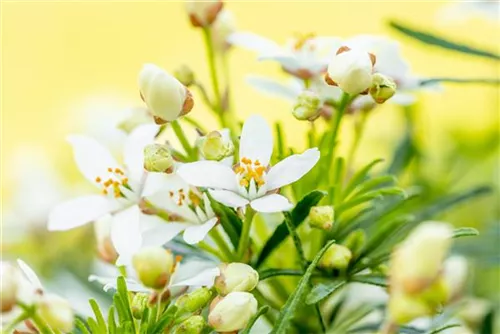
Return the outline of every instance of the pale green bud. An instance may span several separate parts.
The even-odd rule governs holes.
[[[364,246],[366,242],[366,234],[363,230],[359,229],[350,233],[345,240],[344,239],[343,245],[350,249],[353,254],[359,254]]]
[[[181,83],[187,87],[191,86],[195,81],[195,76],[193,71],[189,67],[185,65],[182,65],[174,71],[174,75]]]
[[[449,290],[450,294],[450,299],[453,300],[460,297],[464,291],[467,282],[469,270],[468,269],[468,264],[466,258],[462,256],[455,255],[448,258],[444,263],[444,270],[443,277]]]
[[[52,294],[44,294],[37,304],[37,312],[40,317],[46,322],[48,326],[54,329],[67,333],[71,332],[73,328],[74,318],[74,313],[72,309],[71,304],[65,299],[56,295]]]
[[[150,172],[155,172],[168,173],[173,172],[174,160],[167,145],[157,144],[149,144],[144,149],[144,169]]]
[[[204,319],[202,316],[198,315],[193,315],[185,320],[175,329],[174,334],[200,334],[203,330],[206,324]]]
[[[234,152],[234,146],[230,138],[228,133],[216,131],[213,131],[204,136],[197,139],[196,144],[199,149],[199,151],[204,158],[208,160],[214,160],[219,161],[227,157],[231,156]]]
[[[20,276],[19,270],[15,266],[8,262],[2,261],[0,269],[0,292],[1,308],[1,312],[7,312],[11,310],[15,305],[17,300],[17,292],[19,288],[18,283]]]
[[[141,319],[144,311],[148,306],[150,298],[150,295],[145,293],[136,293],[133,298],[132,301],[131,306],[133,317],[139,320]]]
[[[139,279],[143,285],[150,288],[159,290],[165,287],[168,283],[174,267],[174,255],[168,250],[158,247],[150,246],[152,247],[145,247],[135,254],[132,259],[132,263]]]
[[[383,103],[392,97],[396,92],[397,85],[392,79],[379,73],[375,73],[372,78],[372,84],[369,91],[371,95],[375,102],[380,104]]]
[[[250,266],[243,263],[231,263],[227,264],[223,263],[219,265],[220,275],[215,280],[214,285],[220,295],[224,296],[232,292],[241,291],[246,292],[252,291],[257,285],[259,281],[259,274]]]
[[[343,270],[347,268],[352,257],[352,253],[347,247],[336,244],[332,244],[327,250],[319,262],[319,266],[323,268]]]
[[[292,113],[295,118],[299,120],[307,120],[311,121],[315,119],[319,116],[321,108],[321,100],[318,94],[314,92],[306,90],[301,93],[297,98],[297,101],[292,110]]]
[[[186,312],[193,313],[206,306],[210,300],[212,296],[211,290],[205,287],[202,287],[188,294],[182,296],[177,299],[176,305],[180,311]]]
[[[419,317],[428,316],[433,314],[432,308],[421,297],[408,294],[401,290],[393,289],[391,292],[390,298],[388,304],[388,310],[390,319],[395,323],[399,325],[405,324]]]
[[[309,219],[309,225],[314,228],[325,230],[330,230],[333,224],[334,220],[334,210],[333,206],[315,206],[310,209],[308,217]]]
[[[133,108],[130,116],[118,124],[118,128],[128,133],[130,133],[137,127],[141,125],[151,123],[152,117],[145,108]]]
[[[245,292],[232,292],[217,303],[209,313],[208,320],[209,325],[214,328],[215,331],[220,332],[231,332],[240,330],[246,327],[249,321],[257,312],[257,301],[251,293]]]

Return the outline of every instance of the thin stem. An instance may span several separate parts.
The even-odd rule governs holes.
[[[227,262],[225,261],[229,261],[225,254],[206,243],[207,242],[201,241],[202,242],[198,243],[199,248],[200,248],[214,255],[222,261]]]
[[[347,160],[346,172],[348,174],[354,163],[355,156],[360,142],[363,135],[368,114],[367,112],[361,111],[361,116],[360,114],[359,120],[355,120],[354,131],[354,138],[348,153]]]
[[[222,108],[222,99],[218,77],[217,72],[215,57],[214,47],[212,42],[211,33],[210,27],[204,27],[203,32],[204,40],[207,52],[208,63],[209,67],[211,80],[214,93],[214,100],[215,98],[214,106],[214,110],[218,115],[222,126],[224,127],[226,126]]]
[[[244,222],[243,223],[243,228],[238,247],[237,254],[237,258],[241,261],[243,260],[244,256],[249,244],[250,236],[250,231],[252,222],[255,212],[249,205],[246,209],[245,218]]]
[[[39,315],[35,312],[31,315],[31,320],[32,320],[34,324],[40,332],[42,334],[54,334],[54,332]]]
[[[229,261],[233,259],[233,253],[232,251],[227,244],[226,241],[220,232],[217,228],[218,227],[213,227],[209,234],[218,247],[219,249],[227,260]]]
[[[4,333],[9,333],[13,332],[16,326],[23,321],[29,318],[30,316],[30,315],[27,311],[23,312],[18,316],[14,319],[12,321],[4,330]]]
[[[188,139],[187,138],[178,121],[179,120],[174,120],[176,121],[171,122],[171,125],[184,150],[186,151],[186,153],[191,159],[196,160],[195,152],[189,143]]]

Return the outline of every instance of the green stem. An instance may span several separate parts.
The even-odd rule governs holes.
[[[27,311],[23,312],[18,316],[14,319],[12,321],[9,325],[5,328],[3,333],[9,333],[13,332],[16,326],[22,322],[30,317],[30,315]]]
[[[212,228],[212,229],[209,234],[220,250],[224,256],[224,258],[228,260],[226,261],[231,261],[233,258],[233,253],[232,251],[227,244],[226,241],[216,226],[216,227]]]
[[[354,163],[355,156],[360,142],[363,135],[368,114],[368,112],[361,111],[360,110],[361,114],[358,120],[355,120],[354,131],[354,138],[348,153],[347,160],[346,173],[349,173]]]
[[[246,209],[245,218],[244,222],[243,223],[243,228],[238,247],[237,254],[237,258],[241,261],[243,260],[244,256],[249,244],[250,236],[250,231],[252,222],[255,212],[249,205]]]
[[[31,316],[31,320],[32,320],[34,324],[40,332],[42,334],[54,334],[54,332],[45,322],[35,311]]]
[[[229,260],[225,254],[211,246],[205,242],[201,241],[203,242],[198,243],[199,248],[200,248],[214,255],[222,261],[225,262],[229,261]]]
[[[214,106],[214,110],[218,115],[222,126],[224,127],[226,126],[222,108],[222,99],[218,77],[217,72],[215,57],[214,47],[212,42],[211,33],[210,27],[204,27],[203,32],[204,40],[207,52],[208,63],[209,67],[211,80],[214,93],[214,100],[215,98]]]
[[[189,143],[188,139],[187,138],[178,121],[179,120],[174,120],[176,121],[171,122],[172,129],[173,129],[175,134],[179,140],[183,148],[186,152],[186,153],[192,160],[196,160],[195,152]]]

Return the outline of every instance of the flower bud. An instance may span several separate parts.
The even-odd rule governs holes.
[[[177,299],[176,305],[180,311],[186,312],[193,313],[201,309],[207,305],[211,298],[212,294],[211,290],[205,287],[202,287],[188,294],[182,296]]]
[[[229,10],[223,9],[219,14],[212,27],[212,40],[214,44],[216,50],[223,52],[227,50],[230,46],[227,40],[230,35],[236,31],[236,22],[233,14]]]
[[[199,149],[199,151],[204,158],[208,160],[214,160],[219,161],[227,157],[231,156],[234,152],[234,146],[231,140],[227,131],[213,131],[204,136],[197,139],[196,144]]]
[[[443,262],[446,255],[451,244],[452,228],[449,224],[437,222],[426,222],[419,225],[399,246],[394,252],[391,264],[391,285],[401,285],[406,292],[411,293],[415,293],[421,291],[430,285],[437,277],[442,268]]]
[[[164,288],[166,284],[168,284],[172,272],[174,267],[174,257],[170,251],[162,248],[163,247],[156,247],[152,246],[150,247],[146,247],[142,249],[133,256],[132,263],[139,279],[144,286],[158,290]]]
[[[131,305],[131,309],[132,311],[133,317],[139,320],[142,319],[143,313],[144,311],[148,306],[150,298],[150,295],[145,293],[136,293],[133,297]]]
[[[144,169],[150,172],[172,173],[174,165],[174,160],[167,145],[159,144],[151,144],[144,147]]]
[[[397,85],[392,79],[379,73],[375,73],[372,78],[372,84],[369,91],[371,95],[375,102],[379,104],[383,103],[392,97],[396,92]]]
[[[315,206],[310,209],[308,217],[309,219],[309,224],[311,227],[326,230],[330,230],[333,225],[334,219],[334,210],[333,206]]]
[[[52,294],[44,294],[37,304],[37,313],[47,324],[50,327],[66,333],[71,332],[72,328],[73,330],[74,314],[71,305],[67,300],[59,296]]]
[[[229,294],[216,304],[214,308],[209,312],[208,321],[209,325],[214,328],[215,331],[220,332],[228,332],[237,331],[245,328],[250,319],[257,313],[257,301],[251,293],[245,292],[232,292]]]
[[[352,253],[347,247],[336,244],[332,244],[327,250],[319,262],[319,266],[323,268],[343,270],[347,268],[352,257]]]
[[[117,127],[125,132],[130,133],[137,127],[141,125],[150,123],[152,120],[152,116],[149,114],[147,109],[142,107],[137,108],[133,108],[131,111],[131,115],[127,118],[120,122]]]
[[[175,70],[174,75],[181,83],[187,87],[191,86],[195,81],[195,75],[193,71],[188,66],[184,65],[183,65],[179,67],[179,68]]]
[[[243,291],[252,291],[257,286],[259,279],[258,273],[249,265],[242,263],[223,263],[219,265],[220,275],[216,277],[214,284],[217,291],[220,295],[224,296],[232,292]]]
[[[207,1],[186,1],[186,9],[188,13],[191,24],[195,27],[205,27],[211,25],[216,19],[219,13],[223,7],[223,2],[220,0],[209,0]]]
[[[466,258],[461,256],[456,255],[448,258],[444,263],[444,270],[443,277],[448,288],[450,296],[450,300],[455,300],[461,296],[465,288],[467,282],[468,274],[468,264]]]
[[[201,334],[205,326],[205,321],[203,317],[199,315],[193,315],[185,320],[175,329],[174,334]]]
[[[11,310],[15,305],[17,300],[17,292],[19,288],[18,283],[20,276],[17,267],[8,262],[2,261],[0,269],[0,290],[1,308],[1,312],[7,312]]]
[[[409,295],[400,290],[391,290],[391,295],[388,304],[388,311],[391,321],[399,325],[405,324],[419,317],[427,316],[433,314],[431,307],[421,298]]]
[[[97,244],[97,249],[99,257],[104,261],[111,264],[114,264],[118,257],[118,253],[113,245],[111,238],[111,224],[112,218],[110,214],[96,220],[94,224],[94,232]]]
[[[343,243],[343,245],[350,249],[353,254],[355,255],[360,253],[362,249],[366,242],[366,234],[363,230],[359,229],[350,233],[346,238]]]
[[[297,98],[297,101],[292,110],[292,113],[295,118],[299,120],[307,120],[311,121],[319,117],[321,108],[321,100],[318,94],[314,92],[306,90],[301,93]]]
[[[145,64],[139,76],[139,84],[141,96],[151,112],[157,124],[163,124],[169,121],[172,121],[188,113],[192,108],[194,103],[190,92],[182,83],[159,67],[153,64]]]
[[[365,92],[372,85],[372,74],[375,61],[375,56],[364,51],[352,50],[344,46],[339,49],[336,54],[330,62],[327,69],[327,74],[325,78],[326,82],[330,85],[339,86],[346,94],[355,95]]]

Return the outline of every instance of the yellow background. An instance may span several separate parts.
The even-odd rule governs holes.
[[[2,82],[1,86],[2,128],[2,167],[7,166],[17,147],[24,144],[36,143],[47,149],[52,156],[62,161],[69,161],[70,150],[64,141],[65,134],[78,128],[82,112],[91,114],[97,123],[102,121],[107,110],[118,110],[141,104],[137,89],[137,74],[144,62],[153,62],[171,71],[181,64],[189,64],[203,81],[208,84],[205,55],[200,32],[189,26],[182,2],[104,2],[82,1],[78,2],[4,1],[1,8],[2,48]],[[421,76],[484,77],[498,77],[498,66],[492,61],[428,47],[397,34],[387,27],[387,19],[393,19],[473,45],[498,52],[499,29],[497,24],[476,18],[465,22],[445,25],[437,21],[436,14],[446,3],[442,2],[281,2],[229,2],[226,7],[235,13],[239,30],[249,30],[283,43],[294,33],[305,32],[344,37],[362,33],[387,34],[400,40],[404,56],[411,63],[413,71]],[[424,93],[421,105],[429,136],[425,136],[430,143],[438,143],[440,132],[455,126],[467,126],[477,131],[496,124],[498,116],[498,89],[486,86],[446,85],[444,91],[439,93]],[[264,96],[247,85],[244,78],[249,73],[280,75],[277,65],[257,62],[254,54],[243,50],[234,50],[231,58],[232,76],[237,110],[241,118],[252,113],[261,113],[270,120],[283,119],[288,129],[303,128],[303,124],[289,117],[289,103]],[[377,126],[371,126],[379,133],[372,138],[384,140],[385,129],[397,133],[400,123],[394,115],[396,108],[386,107],[374,116]],[[191,115],[200,119],[207,119],[210,126],[216,124],[199,102]],[[2,168],[3,194],[9,189],[8,169]],[[291,143],[301,146],[303,139],[295,135]]]

